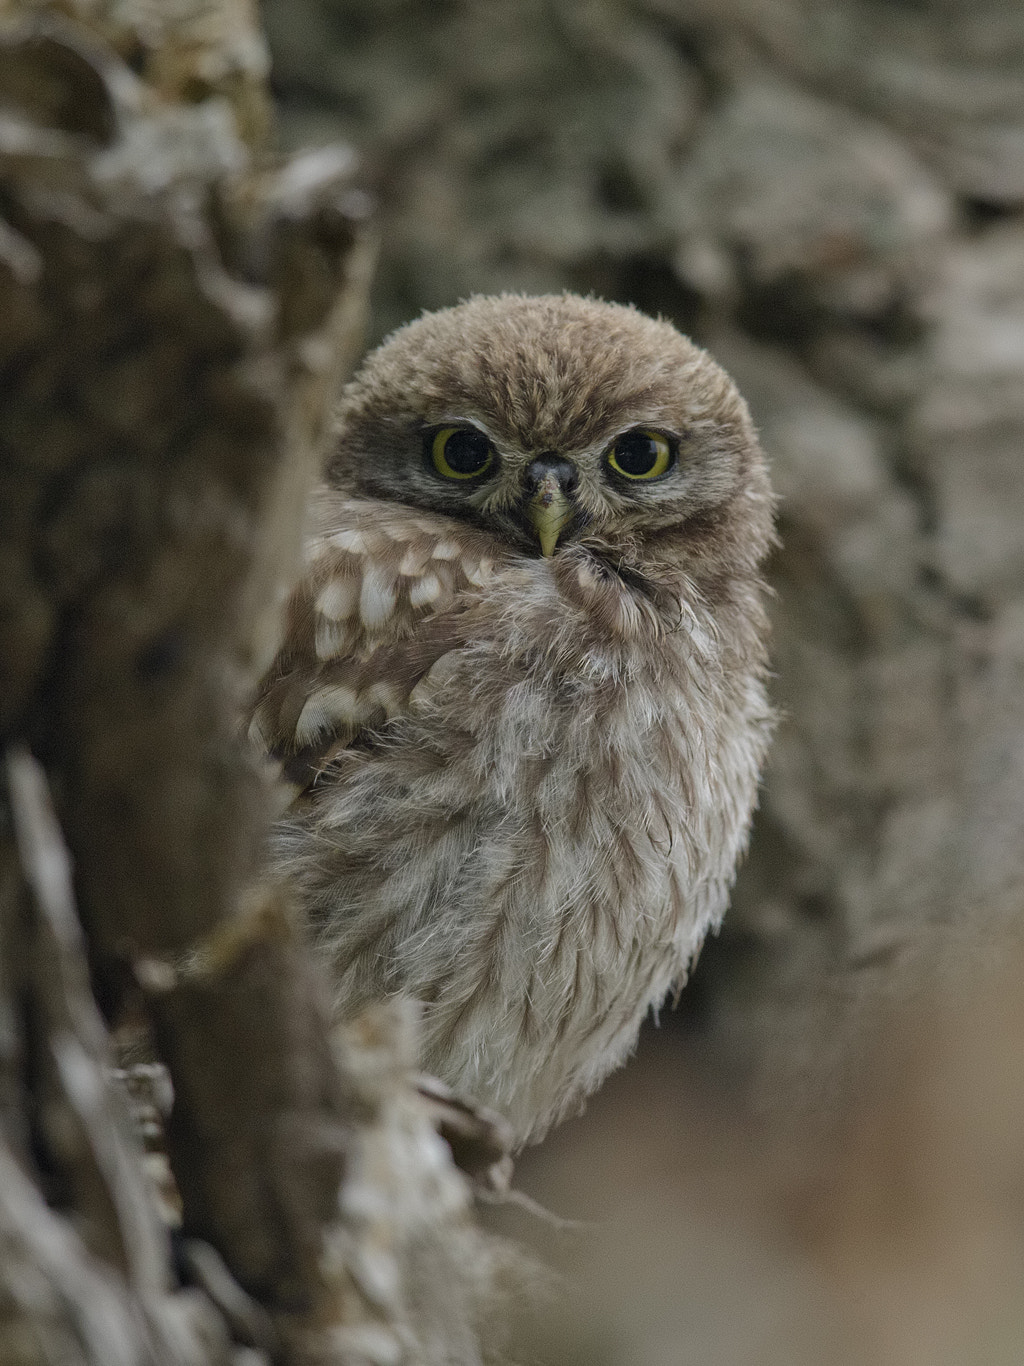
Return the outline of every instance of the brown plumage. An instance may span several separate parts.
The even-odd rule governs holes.
[[[521,1142],[536,1137],[593,1089],[633,1046],[644,1013],[684,976],[708,929],[719,923],[746,835],[772,719],[764,691],[766,626],[760,565],[772,538],[772,501],[765,465],[743,401],[722,369],[672,327],[625,307],[569,296],[476,298],[403,327],[368,358],[341,398],[333,457],[314,506],[306,572],[290,603],[285,643],[256,700],[252,731],[302,792],[279,828],[273,856],[299,891],[336,981],[339,1012],[350,1015],[378,995],[402,991],[423,1002],[424,1064],[454,1087],[504,1112]]]

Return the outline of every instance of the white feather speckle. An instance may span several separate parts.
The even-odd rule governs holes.
[[[367,631],[378,629],[392,616],[396,603],[395,583],[385,579],[371,566],[367,566],[364,576],[359,599],[359,615]]]
[[[463,570],[469,583],[479,587],[484,585],[492,577],[493,563],[490,559],[484,558],[478,561],[470,560],[463,561]]]
[[[316,611],[332,621],[342,621],[351,617],[355,612],[359,595],[359,585],[355,580],[348,578],[334,578],[325,585],[316,601]]]
[[[366,553],[366,543],[363,534],[355,529],[347,529],[334,533],[329,539],[330,545],[337,549],[356,554]]]
[[[343,684],[320,688],[312,693],[303,707],[295,726],[295,742],[299,746],[310,743],[327,730],[339,724],[357,724],[359,719],[358,699],[354,689]]]
[[[401,710],[401,697],[393,685],[384,681],[378,681],[369,687],[362,696],[360,701],[366,704],[367,708],[377,706],[382,707],[387,716],[391,717]]]
[[[412,584],[409,591],[409,601],[411,606],[415,608],[428,605],[434,602],[439,598],[441,591],[441,584],[439,578],[434,574],[426,574]]]
[[[422,545],[407,548],[399,567],[399,574],[406,577],[416,577],[422,573],[430,556],[429,548]]]
[[[433,548],[431,552],[431,558],[438,560],[454,560],[458,558],[460,554],[460,548],[456,543],[446,540],[440,540]]]
[[[326,661],[336,658],[348,652],[351,636],[349,625],[344,621],[335,621],[323,616],[318,616],[315,623],[315,651],[319,660]]]
[[[409,701],[411,705],[419,705],[428,701],[442,690],[458,668],[458,651],[452,651],[440,656],[411,692]]]

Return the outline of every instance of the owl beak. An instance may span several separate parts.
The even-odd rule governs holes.
[[[574,508],[568,495],[575,488],[577,477],[575,469],[565,461],[550,463],[542,459],[533,463],[528,472],[528,485],[532,492],[526,503],[526,513],[536,532],[543,557],[550,557],[554,552],[561,532],[573,514]]]
[[[527,506],[528,515],[537,533],[543,557],[553,555],[561,531],[572,514],[572,508],[568,499],[553,476],[549,476]]]

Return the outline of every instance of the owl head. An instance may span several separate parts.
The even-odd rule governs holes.
[[[758,565],[771,538],[772,504],[764,461],[745,404],[724,370],[669,323],[642,315],[635,308],[567,295],[475,297],[451,309],[428,314],[396,331],[370,355],[343,394],[328,481],[346,491],[441,512],[487,530],[522,556],[555,556],[581,547],[656,578],[670,567],[705,574]]]

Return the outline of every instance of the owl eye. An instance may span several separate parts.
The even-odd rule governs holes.
[[[483,433],[472,427],[449,427],[440,428],[430,439],[429,450],[431,462],[437,473],[447,479],[470,479],[479,476],[491,467],[494,457],[494,450],[491,443]]]
[[[613,472],[631,481],[652,480],[666,473],[674,462],[674,448],[668,437],[654,430],[637,428],[618,437],[607,453],[607,463]]]

